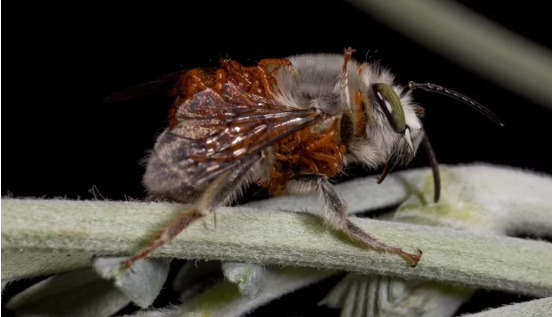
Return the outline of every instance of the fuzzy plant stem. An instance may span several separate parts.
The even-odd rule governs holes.
[[[300,266],[365,273],[372,273],[405,278],[427,279],[542,296],[552,295],[552,247],[550,243],[451,230],[418,225],[353,218],[354,223],[384,241],[412,250],[419,247],[425,253],[417,268],[411,268],[399,257],[360,248],[342,235],[330,231],[315,217],[308,215],[247,208],[237,208],[221,208],[217,210],[217,227],[213,226],[213,218],[208,218],[194,223],[171,243],[159,249],[154,257],[172,257]],[[4,199],[2,203],[2,278],[7,279],[55,272],[89,265],[93,255],[130,255],[149,242],[149,238],[182,209],[183,205],[164,203]]]

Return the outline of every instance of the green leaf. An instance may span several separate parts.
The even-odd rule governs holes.
[[[121,269],[121,263],[127,258],[115,257],[101,257],[94,260],[93,265],[94,270],[103,278],[109,280],[113,280],[114,285],[133,302],[140,307],[145,308],[151,305],[160,292],[169,273],[170,259],[155,259],[139,260],[134,263],[131,269]]]
[[[131,301],[125,295],[112,285],[112,283],[101,278],[90,269],[84,269],[63,274],[55,275],[32,286],[12,298],[7,304],[7,308],[15,311],[18,316],[42,316],[46,317],[73,316],[87,317],[110,316],[128,304]]]

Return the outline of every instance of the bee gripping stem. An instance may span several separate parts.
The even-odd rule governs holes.
[[[177,235],[181,232],[187,227],[194,221],[199,218],[203,216],[199,210],[195,207],[193,207],[184,211],[174,220],[167,224],[165,228],[161,230],[156,239],[152,242],[144,249],[142,251],[123,262],[123,266],[128,269],[131,268],[133,263],[138,260],[145,258],[155,251],[156,249],[169,242]]]
[[[408,253],[403,251],[400,248],[399,251],[399,255],[412,267],[416,267],[421,258],[423,254],[422,250],[418,249],[417,250],[417,254]]]
[[[417,254],[408,253],[397,247],[393,247],[379,241],[364,231],[349,220],[346,220],[346,226],[345,231],[349,236],[353,240],[361,243],[365,246],[380,252],[385,252],[398,255],[404,260],[412,267],[416,267],[422,256],[423,252],[419,249],[417,249]]]

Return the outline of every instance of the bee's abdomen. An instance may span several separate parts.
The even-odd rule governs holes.
[[[254,66],[244,66],[233,60],[227,59],[221,59],[220,64],[220,68],[213,68],[209,69],[197,68],[189,70],[183,73],[172,93],[176,97],[173,105],[169,113],[169,128],[175,127],[178,122],[176,114],[180,106],[187,100],[191,98],[197,93],[207,89],[212,89],[218,93],[222,92],[224,87],[227,83],[231,83],[237,86],[243,93],[261,97],[267,99],[273,99],[273,91],[276,81],[273,75],[281,66],[289,65],[291,63],[286,59],[264,59]]]

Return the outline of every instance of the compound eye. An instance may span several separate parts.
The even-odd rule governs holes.
[[[385,114],[391,125],[396,132],[402,134],[405,132],[406,126],[405,118],[403,108],[401,104],[400,99],[396,93],[393,89],[391,85],[382,83],[377,83],[372,85],[375,100]]]

